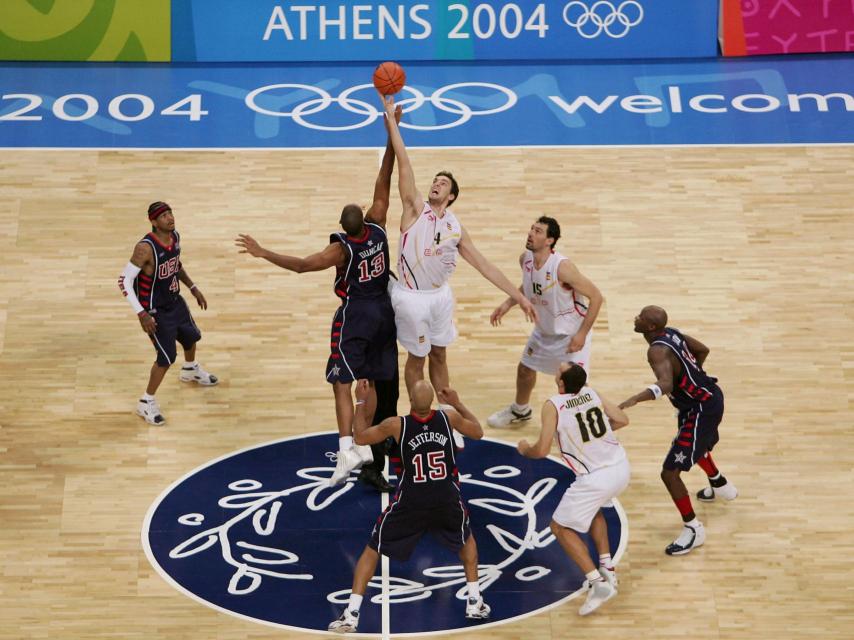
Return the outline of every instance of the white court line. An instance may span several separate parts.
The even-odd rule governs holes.
[[[390,640],[391,636],[390,627],[390,589],[389,580],[390,574],[389,559],[386,555],[381,555],[381,591],[382,595],[381,608],[381,631],[383,640]],[[381,492],[381,506],[383,513],[388,506],[389,502],[389,494],[385,492]],[[384,470],[385,477],[389,478],[389,458],[386,454]]]
[[[381,626],[382,640],[390,640],[391,636],[390,627],[390,587],[389,583],[390,571],[389,560],[387,556],[381,554],[380,558],[381,564]],[[383,513],[389,504],[389,494],[385,492],[381,492],[381,513]],[[386,479],[389,478],[389,456],[386,454],[383,472]],[[382,166],[382,161],[385,151],[385,147],[378,150],[378,167]]]

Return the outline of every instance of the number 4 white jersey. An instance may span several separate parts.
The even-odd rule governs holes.
[[[523,282],[523,295],[528,298],[537,310],[538,315],[537,326],[543,334],[574,336],[582,324],[587,311],[588,301],[570,288],[565,288],[559,280],[558,269],[561,262],[567,258],[560,253],[552,252],[543,266],[539,269],[535,268],[533,252],[526,251],[522,260]]]
[[[627,458],[625,451],[612,430],[600,398],[592,388],[585,386],[576,394],[558,394],[549,399],[558,411],[558,421],[556,437],[563,458],[576,474],[586,474],[601,468],[616,465]]]
[[[409,228],[402,232],[399,247],[398,271],[399,284],[410,290],[422,290],[431,291],[444,285],[456,268],[458,249],[462,231],[461,225],[453,213],[448,208],[440,219],[434,212],[426,201],[419,217]]]

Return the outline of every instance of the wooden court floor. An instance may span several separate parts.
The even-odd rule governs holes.
[[[140,546],[140,527],[149,504],[175,479],[212,458],[261,442],[335,427],[331,392],[323,380],[329,319],[335,306],[330,273],[295,275],[236,252],[231,240],[242,231],[281,253],[305,255],[324,247],[344,203],[368,203],[378,162],[377,150],[200,152],[5,151],[0,167],[0,638],[273,638],[309,636],[256,625],[211,610],[172,590],[149,565]],[[577,617],[577,601],[526,620],[464,637],[509,640],[520,638],[850,638],[854,633],[854,488],[854,428],[851,418],[854,378],[854,213],[854,147],[413,150],[419,185],[425,190],[434,171],[450,168],[463,186],[456,211],[481,251],[518,282],[518,259],[530,223],[542,213],[559,218],[565,235],[558,244],[603,291],[607,301],[595,326],[591,383],[617,401],[651,383],[643,339],[632,332],[632,317],[647,303],[668,309],[672,323],[711,346],[707,367],[726,391],[727,412],[715,458],[742,494],[733,504],[694,505],[708,532],[706,546],[683,558],[669,558],[662,553],[681,525],[657,473],[675,427],[670,405],[646,403],[631,410],[632,425],[620,433],[634,467],[631,485],[622,498],[631,530],[617,599],[593,617]],[[169,424],[151,428],[133,414],[154,353],[115,283],[136,242],[147,230],[145,208],[154,199],[171,203],[182,237],[184,265],[208,298],[210,309],[194,313],[204,334],[197,357],[224,382],[217,388],[187,388],[170,372],[158,395]],[[488,326],[488,315],[504,297],[463,262],[454,278],[460,338],[450,351],[451,382],[481,420],[512,399],[515,367],[529,328],[517,311],[499,329]],[[510,433],[487,429],[487,435],[514,440],[535,435],[535,424]],[[534,396],[537,408],[552,390],[552,381],[541,378]],[[705,485],[702,472],[694,469],[685,479],[692,492]]]

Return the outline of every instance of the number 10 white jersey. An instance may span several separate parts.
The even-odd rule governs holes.
[[[548,399],[558,411],[558,421],[556,438],[563,458],[576,474],[586,474],[601,468],[615,465],[627,458],[625,450],[615,436],[599,396],[592,388],[585,386],[576,394],[559,394]]]

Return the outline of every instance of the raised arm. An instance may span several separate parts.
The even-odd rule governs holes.
[[[420,214],[423,207],[423,198],[416,185],[413,169],[397,123],[394,117],[395,108],[393,96],[381,96],[386,116],[389,138],[398,162],[399,190],[403,208],[400,227],[403,232],[414,223]]]
[[[477,418],[461,401],[456,391],[450,388],[445,388],[438,391],[437,396],[440,402],[451,406],[455,410],[446,412],[451,426],[465,436],[474,439],[479,439],[483,437],[483,430]]]
[[[528,458],[536,459],[545,457],[549,454],[554,437],[557,429],[558,413],[556,408],[550,401],[546,401],[541,412],[541,431],[538,440],[534,445],[530,445],[527,441],[523,439],[518,443],[517,448],[520,454]]]
[[[345,260],[344,250],[340,242],[332,242],[322,251],[303,258],[274,253],[260,246],[255,239],[246,234],[239,234],[235,241],[235,245],[242,248],[238,253],[248,253],[253,256],[262,258],[284,269],[299,273],[323,270],[335,266],[343,265]]]
[[[572,337],[566,352],[574,352],[579,351],[583,348],[586,338],[596,319],[603,303],[604,299],[599,289],[593,282],[583,275],[569,259],[560,262],[558,273],[558,280],[589,299],[589,304],[586,315],[577,333]]]
[[[379,225],[385,229],[389,204],[391,179],[394,163],[394,150],[389,136],[375,184],[372,203],[366,213],[365,220]],[[395,123],[399,122],[402,111],[401,107],[397,106],[394,112]],[[389,125],[385,117],[387,132]]]
[[[694,356],[698,365],[702,368],[703,364],[710,352],[710,349],[704,344],[698,340],[690,336],[683,334],[683,337],[690,351]]]
[[[397,442],[400,438],[401,419],[397,416],[387,418],[377,425],[368,427],[369,418],[366,411],[367,401],[370,391],[370,386],[367,379],[360,379],[356,382],[355,394],[356,400],[354,416],[353,431],[354,442],[358,445],[366,445],[377,444],[392,436]]]
[[[497,287],[502,290],[520,306],[528,319],[536,322],[536,311],[530,301],[522,295],[520,289],[516,288],[501,271],[481,254],[474,244],[465,228],[461,226],[461,237],[458,247],[460,255],[487,279]]]
[[[667,347],[660,345],[651,345],[648,350],[648,361],[656,377],[656,382],[637,394],[620,403],[619,408],[623,409],[633,406],[639,402],[655,400],[672,392],[673,366],[669,356],[669,351]]]

